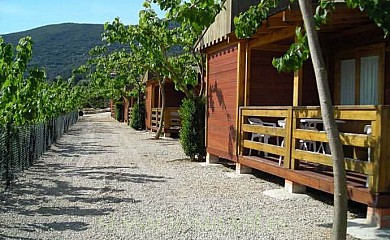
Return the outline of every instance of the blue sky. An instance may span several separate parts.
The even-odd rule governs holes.
[[[143,0],[0,0],[0,34],[4,34],[26,30],[46,25],[53,24],[70,22],[79,23],[104,23],[108,21],[112,21],[117,16],[126,24],[134,24],[138,23],[138,13],[142,8]],[[160,12],[160,17],[164,14]]]

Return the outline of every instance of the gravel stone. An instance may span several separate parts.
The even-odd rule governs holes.
[[[8,191],[0,196],[0,239],[214,239],[330,239],[331,231],[333,208],[325,202],[310,198],[276,199],[262,193],[282,186],[253,175],[232,176],[233,169],[226,165],[203,166],[198,163],[190,162],[184,154],[177,139],[169,139],[153,140],[153,134],[145,131],[135,131],[124,124],[116,122],[109,117],[109,113],[83,116],[35,165],[21,174]]]

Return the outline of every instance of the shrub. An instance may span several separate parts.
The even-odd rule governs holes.
[[[131,114],[131,122],[130,126],[134,129],[139,130],[145,129],[145,107],[144,102],[140,102],[140,105],[137,103],[134,104]]]
[[[205,143],[205,101],[203,97],[198,98],[190,99],[184,99],[180,109],[180,113],[181,121],[182,126],[180,130],[180,142],[185,153],[192,161],[196,160],[196,156],[199,161],[204,159],[206,154]]]
[[[120,101],[119,101],[115,103],[115,119],[120,122],[123,122],[124,118],[123,120],[123,103]]]

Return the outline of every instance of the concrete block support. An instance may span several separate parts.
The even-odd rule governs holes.
[[[375,226],[381,229],[390,229],[390,208],[375,208],[367,206],[367,218],[368,224]]]
[[[219,156],[214,155],[207,152],[206,160],[206,164],[215,164],[219,162]]]
[[[285,180],[285,190],[291,193],[306,193],[306,186],[299,184],[298,183],[287,180]]]
[[[236,163],[236,173],[239,174],[248,174],[252,173],[252,168],[245,166],[239,163]]]

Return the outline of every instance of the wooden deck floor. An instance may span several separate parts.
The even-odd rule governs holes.
[[[244,165],[294,182],[322,191],[329,193],[333,193],[333,184],[334,186],[332,168],[321,165],[317,165],[301,162],[297,170],[287,169],[278,165],[278,159],[266,158],[254,156],[239,156],[238,162]],[[366,186],[366,176],[361,174],[347,172],[347,184],[349,199],[361,203],[374,207],[390,207],[390,194],[372,194]]]

